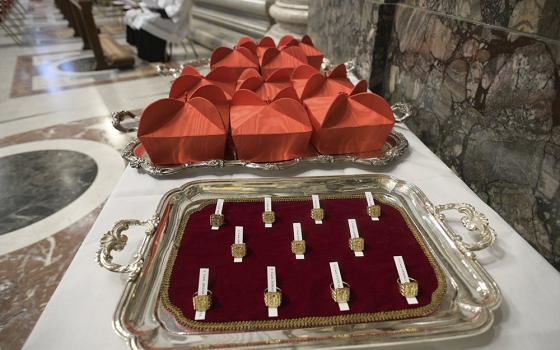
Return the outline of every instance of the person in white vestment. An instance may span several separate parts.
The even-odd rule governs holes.
[[[189,10],[191,6],[182,6],[191,4],[193,0],[143,0],[125,13],[124,20],[127,27],[127,42],[132,45],[137,47],[139,57],[151,62],[166,61],[167,59],[165,50],[167,41],[176,41],[170,35],[178,24],[182,25],[188,15],[185,11]],[[187,2],[190,4],[183,4]]]

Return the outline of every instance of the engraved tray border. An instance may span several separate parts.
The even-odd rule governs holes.
[[[134,151],[142,143],[136,138],[130,141],[124,148],[121,155],[123,159],[127,160],[132,168],[138,168],[153,176],[165,176],[185,173],[192,169],[199,168],[221,168],[228,167],[245,168],[269,171],[278,171],[294,167],[299,165],[310,164],[350,163],[368,166],[383,166],[388,164],[403,155],[408,147],[408,142],[402,134],[393,130],[381,150],[382,154],[378,157],[363,158],[355,155],[321,155],[313,157],[303,157],[285,161],[260,163],[238,160],[213,160],[189,163],[179,165],[161,166],[153,164],[146,153],[140,157],[136,156]]]
[[[231,348],[291,348],[295,346],[306,349],[329,347],[354,348],[440,340],[478,335],[493,325],[493,311],[501,304],[501,294],[497,285],[477,261],[473,251],[482,249],[492,244],[496,234],[488,225],[487,219],[468,205],[450,204],[435,206],[415,185],[384,175],[364,175],[360,176],[344,176],[194,181],[168,192],[161,200],[153,218],[143,222],[136,220],[121,220],[101,238],[101,246],[96,257],[99,264],[114,272],[129,273],[129,278],[114,314],[113,325],[117,333],[124,338],[132,349]],[[428,316],[402,320],[296,329],[237,332],[221,332],[211,333],[186,330],[174,323],[173,318],[162,305],[158,297],[165,267],[183,215],[187,209],[192,209],[209,200],[219,198],[252,198],[266,195],[281,196],[296,196],[300,195],[356,193],[371,190],[393,205],[402,209],[417,228],[446,277],[447,290],[439,310]],[[112,250],[122,250],[127,238],[121,233],[131,225],[142,225],[146,227],[146,235],[138,252],[129,265],[119,265],[112,262]],[[473,245],[465,244],[446,222],[442,211],[456,209],[465,215],[462,220],[467,229],[480,231],[482,239]]]

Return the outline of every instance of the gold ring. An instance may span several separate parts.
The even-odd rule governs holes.
[[[343,286],[342,288],[334,288],[334,286],[332,282],[330,285],[331,296],[334,301],[338,303],[348,303],[350,299],[350,285],[344,281],[342,282]]]
[[[224,215],[220,214],[211,214],[210,217],[210,225],[213,227],[221,227],[224,223]]]
[[[311,218],[316,221],[322,221],[324,218],[324,209],[322,208],[315,208],[311,209]]]
[[[413,298],[417,296],[418,292],[418,283],[415,279],[411,278],[409,278],[409,282],[404,282],[404,283],[400,281],[400,278],[398,278],[397,281],[401,295],[407,298]]]
[[[231,255],[235,258],[241,258],[245,257],[246,253],[246,247],[245,243],[240,243],[236,244],[232,244],[231,247]]]
[[[352,251],[357,252],[361,252],[364,250],[365,244],[364,239],[361,237],[356,237],[354,238],[350,238],[349,241],[349,246]]]
[[[304,255],[306,251],[306,244],[305,240],[294,240],[292,241],[291,242],[291,250],[293,254],[298,255]]]
[[[262,214],[262,219],[265,224],[273,224],[275,221],[275,212],[273,211],[264,211]]]
[[[203,312],[207,311],[211,308],[212,304],[212,291],[208,290],[206,295],[199,295],[198,292],[194,292],[192,300],[193,300],[193,307],[195,311],[199,312]]]
[[[281,306],[282,298],[281,289],[277,287],[276,290],[278,291],[274,292],[269,292],[268,289],[265,289],[264,296],[264,301],[266,306],[270,308],[277,308]]]
[[[381,213],[381,207],[378,205],[371,205],[367,207],[367,211],[368,215],[372,218],[379,218]]]

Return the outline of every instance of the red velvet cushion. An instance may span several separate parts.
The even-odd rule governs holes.
[[[214,202],[192,214],[188,220],[174,263],[171,256],[172,270],[169,281],[167,308],[175,312],[179,322],[188,328],[207,329],[212,323],[221,322],[294,319],[314,316],[322,317],[368,313],[371,320],[403,318],[428,314],[439,306],[439,300],[445,289],[445,280],[438,281],[436,271],[441,275],[440,268],[430,262],[399,211],[388,205],[382,205],[382,214],[379,222],[372,221],[367,214],[365,197],[351,199],[321,199],[321,206],[325,211],[325,220],[319,226],[310,218],[311,198],[304,201],[278,201],[273,198],[273,209],[277,216],[272,228],[264,228],[261,218],[264,202],[225,202],[223,210],[226,224],[217,231],[210,230],[209,219],[215,208]],[[192,297],[197,288],[200,267],[209,267],[209,288],[213,293],[213,307],[207,312],[205,321],[194,321]],[[351,287],[350,311],[342,312],[331,298],[329,287],[331,280],[329,265],[330,261],[338,261],[343,278]],[[398,291],[397,274],[393,259],[394,255],[402,255],[409,274],[419,282],[418,305],[408,305]],[[278,287],[282,289],[283,299],[278,318],[269,318],[263,300],[263,292],[267,285],[266,265],[276,265]],[[365,239],[365,257],[355,257],[347,244],[350,237],[347,218],[356,218],[360,236]],[[236,225],[244,227],[244,241],[247,246],[247,254],[242,263],[234,263],[230,250]],[[293,237],[292,222],[300,222],[307,248],[304,260],[296,260],[289,247]],[[238,329],[289,328],[289,326],[259,325],[252,324]],[[376,314],[380,312],[414,309],[416,313]],[[351,323],[350,319],[331,319],[322,324]],[[167,294],[164,280],[163,295]],[[319,324],[303,322],[310,326]]]

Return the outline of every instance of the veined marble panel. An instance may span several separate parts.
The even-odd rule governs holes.
[[[308,31],[316,46],[334,63],[341,63],[351,59],[356,59],[356,74],[361,79],[369,79],[372,67],[373,49],[375,42],[379,10],[379,6],[382,1],[372,0],[318,0],[309,2],[309,12]]]
[[[412,103],[419,112],[406,123],[414,132],[482,198],[504,217],[516,230],[556,267],[560,269],[560,45],[557,25],[560,1],[536,0],[487,1],[483,0],[429,1],[320,0],[310,2],[309,27],[317,45],[337,62],[358,56],[358,76],[370,80],[370,87],[383,94],[393,102],[402,101]]]
[[[536,34],[553,39],[560,39],[560,1],[556,0],[402,0],[398,1],[386,1],[404,4],[459,17],[464,19],[518,31],[530,34]]]
[[[392,101],[406,101],[415,105],[419,113],[406,124],[482,198],[501,214],[518,232],[555,266],[560,269],[560,155],[560,42],[537,38],[502,29],[480,25],[416,8],[398,6],[395,11],[393,36],[391,40],[385,75],[385,94]]]
[[[123,168],[124,164],[117,151],[123,148],[131,136],[119,133],[112,128],[110,121],[107,117],[97,117],[25,132],[0,139],[0,153],[25,155],[27,151],[33,150],[55,152],[70,148],[70,152],[78,152],[85,158],[94,160],[99,172],[89,188],[90,194],[83,193],[74,201],[60,211],[56,223],[48,222],[46,218],[35,223],[39,225],[32,229],[27,241],[23,242],[20,233],[26,234],[25,229],[13,231],[15,239],[8,239],[8,244],[4,241],[11,233],[0,235],[0,251],[5,252],[9,244],[19,241],[22,248],[0,256],[0,349],[19,349],[23,344],[71,261],[76,251],[95,220],[106,197],[118,179]],[[63,174],[87,163],[71,158],[56,163]],[[20,179],[30,184],[42,185],[40,175]],[[66,181],[71,188],[77,182],[70,176]],[[91,166],[86,166],[83,170],[85,174],[91,173]],[[83,186],[77,186],[71,190],[76,191],[85,186],[86,180]],[[30,169],[37,169],[28,164],[24,165]],[[36,196],[41,193],[28,193]],[[2,170],[7,169],[3,163]],[[9,156],[0,159],[6,160]]]
[[[2,205],[0,209],[0,236],[7,233],[29,225],[55,213],[76,199],[91,185],[97,174],[97,167],[95,160],[83,153],[66,150],[38,150],[5,156],[0,159],[0,178],[3,190],[0,194],[0,201]]]
[[[18,191],[6,190],[0,197],[5,206],[0,213],[0,222],[4,227],[0,232],[0,256],[29,245],[56,233],[92,211],[104,201],[116,183],[123,169],[123,163],[118,152],[109,146],[95,141],[60,139],[30,142],[0,148],[0,159],[9,160],[7,156],[12,156],[12,165],[3,167],[0,180],[3,186],[15,186],[14,173],[7,173],[15,167],[27,169],[33,173],[19,182],[27,187],[20,187]],[[37,159],[29,156],[31,152],[49,152],[52,157]],[[19,159],[26,159],[31,161],[23,164],[14,162]],[[68,156],[69,152],[82,154],[82,157]],[[16,175],[24,176],[27,172],[20,170]],[[59,192],[55,198],[50,198],[54,190]],[[58,170],[58,175],[51,174],[53,167]],[[28,155],[15,159],[12,155]],[[88,164],[87,159],[94,161],[95,165]],[[60,160],[61,155],[66,155],[66,159]]]

